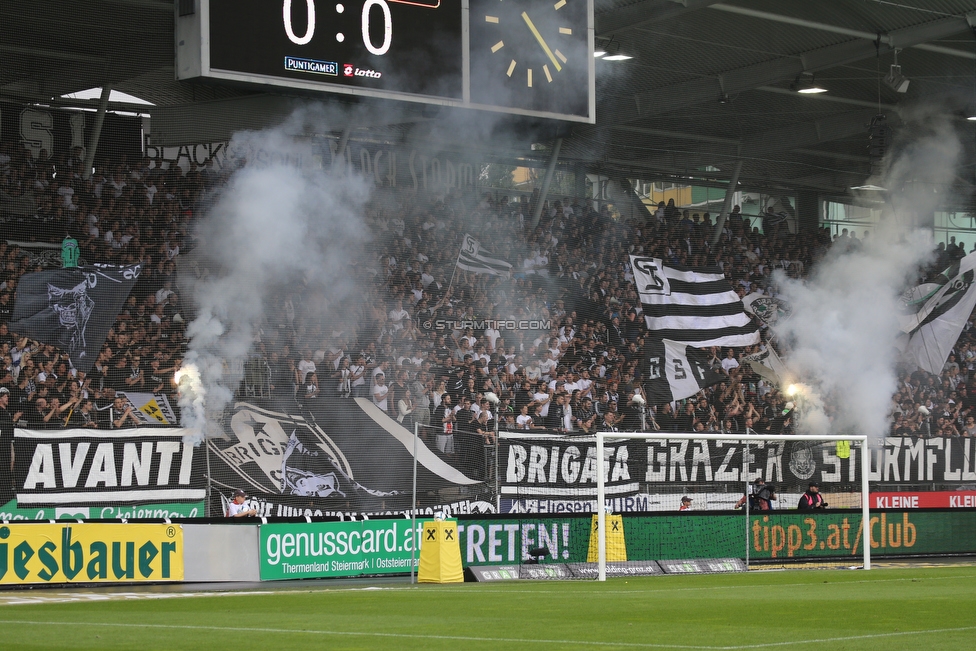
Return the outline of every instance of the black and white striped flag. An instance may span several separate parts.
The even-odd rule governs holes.
[[[708,362],[709,356],[706,352],[679,342],[664,339],[649,341],[646,346],[644,374],[648,405],[661,405],[695,395],[702,389],[725,380],[726,376],[712,369]]]
[[[465,234],[456,266],[467,271],[509,277],[512,271],[512,265],[505,261],[487,256],[482,253],[479,242],[469,235]]]
[[[759,343],[760,337],[758,328],[744,311],[743,303],[732,289],[719,267],[692,268],[677,266],[666,266],[660,258],[630,256],[635,281],[643,308],[647,327],[654,337],[685,343],[700,348],[712,346],[742,347]]]

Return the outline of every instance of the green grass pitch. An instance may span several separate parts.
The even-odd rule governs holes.
[[[725,575],[667,576],[580,582],[523,582],[415,586],[385,583],[376,587],[313,584],[285,590],[198,596],[123,594],[89,591],[42,590],[0,593],[0,648],[7,650],[50,649],[193,649],[214,650],[381,649],[467,650],[528,649],[707,649],[896,650],[976,649],[976,566],[898,569],[759,572]],[[64,596],[78,595],[80,602],[57,603]]]

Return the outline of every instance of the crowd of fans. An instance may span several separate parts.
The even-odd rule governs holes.
[[[131,427],[140,424],[133,402],[116,397],[118,391],[163,394],[175,404],[174,372],[180,366],[185,348],[185,314],[177,289],[176,260],[192,226],[195,206],[211,181],[204,172],[159,169],[146,159],[130,162],[123,156],[111,163],[99,163],[89,179],[83,178],[80,149],[53,159],[43,149],[36,159],[26,150],[9,142],[0,144],[0,199],[31,207],[29,215],[2,214],[4,237],[0,242],[0,385],[10,389],[9,412],[20,425],[33,428],[89,427],[96,428]],[[73,369],[64,351],[9,331],[18,280],[24,274],[52,267],[51,251],[36,244],[59,244],[67,234],[78,240],[82,263],[143,264],[141,276],[113,326],[93,368],[87,374]]]
[[[793,414],[781,389],[755,373],[745,358],[773,344],[766,328],[760,346],[710,350],[711,363],[727,380],[677,404],[644,407],[642,362],[646,331],[627,259],[630,253],[655,256],[676,265],[721,267],[740,297],[755,291],[776,295],[774,269],[801,279],[835,246],[856,247],[859,239],[846,233],[831,238],[827,229],[793,233],[781,212],[767,214],[761,231],[734,208],[714,246],[712,216],[662,203],[646,220],[625,222],[586,199],[552,200],[545,205],[538,226],[531,226],[536,197],[454,189],[427,196],[386,188],[377,192],[364,215],[373,236],[357,274],[367,285],[349,308],[323,319],[317,297],[300,290],[279,293],[260,328],[252,356],[244,365],[241,394],[311,401],[363,397],[410,428],[415,422],[443,454],[452,454],[449,432],[467,432],[493,442],[496,395],[501,429],[586,433],[595,431],[636,430],[781,433],[793,431]],[[173,374],[182,364],[192,307],[179,297],[181,261],[194,248],[193,225],[223,177],[212,167],[162,169],[147,159],[99,164],[90,179],[83,178],[80,152],[34,158],[11,142],[0,145],[0,198],[33,201],[33,214],[20,218],[4,216],[4,227],[24,240],[57,243],[67,234],[79,241],[83,262],[144,263],[144,270],[89,374],[74,371],[62,351],[7,331],[19,277],[44,268],[44,259],[31,245],[0,241],[0,384],[11,391],[10,412],[24,427],[129,427],[140,423],[132,404],[116,397],[116,391],[164,394],[176,406]],[[893,435],[976,436],[976,400],[966,388],[976,366],[976,331],[968,324],[941,376],[904,371],[891,407]],[[511,276],[467,272],[455,267],[461,240],[467,232],[492,256],[514,263]],[[938,265],[962,254],[963,247],[940,249]],[[511,329],[508,324],[529,321],[531,329]]]

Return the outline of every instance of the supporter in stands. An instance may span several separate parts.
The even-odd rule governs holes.
[[[6,504],[14,495],[14,483],[13,471],[14,454],[13,450],[14,442],[14,420],[11,413],[10,401],[10,391],[5,387],[0,387],[0,504]]]
[[[112,427],[116,429],[130,427],[138,427],[140,424],[138,417],[134,413],[132,406],[128,405],[121,397],[115,397],[111,409]]]

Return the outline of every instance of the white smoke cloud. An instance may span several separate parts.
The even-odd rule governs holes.
[[[775,327],[777,335],[792,346],[789,365],[800,380],[809,385],[800,401],[805,413],[797,427],[805,434],[836,434],[850,429],[876,438],[885,435],[891,398],[897,387],[897,341],[899,333],[900,294],[916,277],[919,266],[930,260],[933,248],[932,231],[915,227],[931,217],[953,181],[962,148],[949,120],[925,114],[913,118],[903,146],[886,161],[883,176],[868,182],[890,189],[881,223],[861,246],[845,251],[836,246],[806,281],[794,281],[780,273],[775,278],[783,293],[793,304],[793,316]]]
[[[272,300],[287,289],[314,290],[323,294],[330,305],[357,294],[356,279],[349,266],[359,259],[368,236],[363,217],[370,186],[361,177],[331,174],[329,149],[302,135],[310,123],[327,121],[329,117],[320,109],[302,109],[277,128],[235,134],[230,143],[230,151],[243,153],[244,161],[221,188],[218,199],[196,228],[197,246],[193,254],[199,267],[207,271],[188,285],[198,316],[187,326],[188,350],[180,379],[180,405],[184,427],[194,430],[194,440],[221,434],[219,419],[241,381],[243,362],[254,344],[256,330],[272,309]]]

